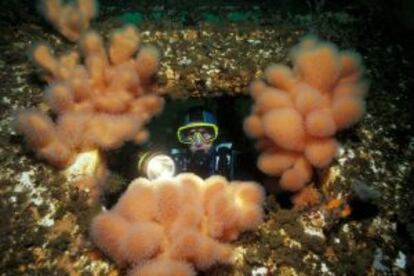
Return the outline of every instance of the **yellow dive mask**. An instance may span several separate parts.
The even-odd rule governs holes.
[[[191,144],[195,142],[201,142],[208,143],[212,142],[217,139],[218,133],[218,128],[215,124],[200,122],[194,122],[181,127],[177,131],[177,137],[179,142],[185,144]]]

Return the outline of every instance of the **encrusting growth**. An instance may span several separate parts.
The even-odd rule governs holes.
[[[130,184],[128,189],[111,210],[103,212],[94,218],[91,227],[91,236],[98,247],[121,266],[131,266],[130,275],[195,275],[195,269],[204,270],[216,263],[228,263],[231,258],[231,247],[224,242],[235,240],[241,232],[254,229],[262,220],[263,216],[262,203],[264,199],[264,193],[261,187],[253,182],[229,182],[221,176],[212,176],[204,181],[194,174],[186,173],[167,179],[158,179],[151,182],[144,178],[138,178]]]
[[[112,35],[109,47],[105,48],[101,37],[93,31],[88,31],[79,42],[84,63],[80,63],[80,53],[73,51],[58,57],[54,55],[46,45],[38,45],[33,52],[33,59],[44,69],[49,86],[45,94],[45,100],[57,117],[54,121],[40,111],[28,110],[18,113],[16,120],[16,129],[25,135],[29,143],[41,157],[58,167],[64,167],[70,164],[74,155],[79,152],[92,149],[112,149],[118,147],[128,140],[133,140],[140,144],[148,138],[148,133],[144,127],[151,118],[162,110],[164,101],[157,94],[152,86],[151,77],[158,71],[159,53],[154,47],[146,46],[139,48],[140,41],[138,31],[133,26],[127,26]]]
[[[82,33],[88,29],[91,19],[95,17],[97,12],[97,4],[95,0],[77,0],[76,3],[64,4],[62,0],[43,0],[41,8],[46,19],[64,36],[71,41],[77,41]]]
[[[260,170],[269,175],[280,176],[280,185],[283,189],[291,191],[299,191],[311,180],[313,167],[320,168],[325,168],[331,163],[337,151],[338,146],[334,136],[337,131],[351,126],[360,120],[365,111],[365,99],[368,89],[368,83],[363,77],[363,69],[360,56],[354,52],[348,51],[339,51],[335,45],[320,41],[314,37],[309,36],[303,39],[290,53],[294,69],[279,64],[268,67],[265,72],[265,81],[259,80],[252,83],[250,91],[255,102],[250,115],[244,120],[244,129],[249,136],[258,139],[257,147],[262,151],[257,164]]]

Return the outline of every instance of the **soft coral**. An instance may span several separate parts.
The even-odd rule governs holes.
[[[249,136],[259,139],[258,146],[262,151],[258,161],[258,168],[268,175],[281,176],[280,184],[284,189],[294,191],[301,190],[312,177],[312,167],[323,168],[328,166],[336,154],[338,145],[333,136],[337,131],[351,126],[360,120],[365,111],[365,98],[368,88],[367,82],[363,77],[363,68],[360,55],[350,51],[339,51],[335,45],[321,41],[311,35],[303,39],[290,53],[293,64],[293,69],[283,65],[272,65],[265,70],[265,81],[258,80],[251,84],[251,94],[255,102],[250,115],[245,119],[244,128]]]

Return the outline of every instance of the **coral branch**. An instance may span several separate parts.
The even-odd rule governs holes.
[[[363,79],[363,69],[360,56],[350,51],[340,51],[332,44],[320,41],[313,37],[306,37],[295,47],[291,51],[293,70],[283,65],[273,65],[265,70],[265,81],[256,81],[252,83],[250,90],[255,103],[252,109],[252,113],[244,120],[244,129],[249,136],[258,139],[258,147],[262,152],[258,160],[258,168],[268,175],[281,176],[280,184],[285,190],[300,191],[312,177],[312,167],[321,168],[328,167],[337,152],[337,142],[333,137],[337,131],[351,126],[360,120],[365,110],[365,96],[368,90],[367,81]]]
[[[236,239],[242,231],[252,230],[262,221],[263,213],[261,205],[264,199],[264,193],[258,184],[251,182],[236,182],[230,183],[221,176],[213,176],[204,181],[193,174],[181,174],[172,179],[160,179],[152,181],[142,178],[136,179],[111,210],[102,213],[93,219],[91,230],[91,235],[96,245],[104,252],[122,266],[132,265],[131,275],[195,275],[194,268],[204,270],[216,263],[225,263],[230,261],[231,255],[231,247],[224,242]]]
[[[68,4],[64,4],[62,0],[42,0],[42,10],[45,17],[64,37],[71,41],[77,41],[82,33],[88,29],[91,19],[95,17],[97,13],[97,4],[95,0],[77,0],[76,3]]]

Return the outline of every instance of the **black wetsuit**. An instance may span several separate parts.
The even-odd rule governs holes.
[[[206,178],[212,175],[221,175],[229,179],[233,179],[234,174],[234,170],[233,166],[234,162],[234,154],[231,143],[221,143],[213,146],[207,153],[200,151],[193,153],[189,149],[184,150],[174,149],[171,150],[171,155],[176,164],[177,173],[186,172],[192,172],[203,178]]]

